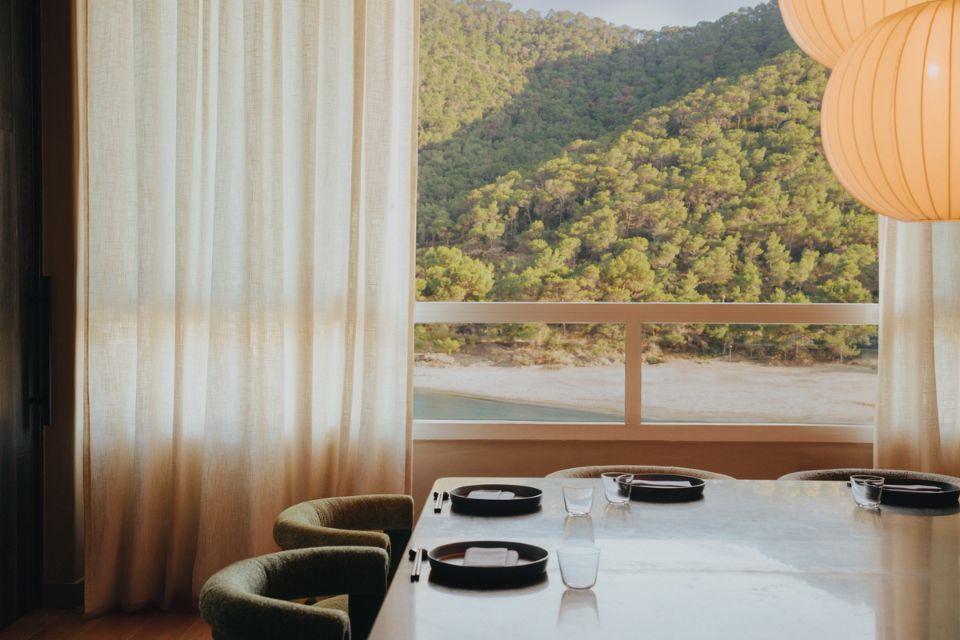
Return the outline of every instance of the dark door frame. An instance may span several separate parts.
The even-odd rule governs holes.
[[[8,335],[0,337],[0,393],[4,399],[0,404],[0,565],[0,628],[41,603],[42,563],[42,428],[49,420],[49,379],[47,289],[41,277],[41,192],[39,73],[39,5],[32,0],[16,0],[0,3],[0,279],[0,331]]]

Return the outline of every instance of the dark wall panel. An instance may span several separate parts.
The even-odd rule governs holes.
[[[75,418],[83,409],[75,406],[76,271],[76,245],[74,176],[76,172],[73,70],[73,0],[41,0],[40,31],[41,130],[43,239],[43,274],[50,277],[50,353],[56,365],[51,371],[52,417],[43,433],[44,492],[43,498],[44,543],[44,607],[68,607],[82,604],[83,549],[82,457],[81,453],[82,431]]]
[[[44,330],[40,308],[39,235],[40,229],[37,94],[37,7],[31,0],[0,0],[0,628],[39,603],[41,580],[41,405],[34,403],[42,389],[41,376],[43,354],[39,352],[38,334]]]

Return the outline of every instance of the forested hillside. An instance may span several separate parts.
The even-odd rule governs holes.
[[[580,16],[510,12],[503,2],[426,0],[423,20],[418,285],[420,299],[463,300],[869,302],[877,291],[876,217],[849,197],[834,178],[821,152],[818,110],[828,72],[792,48],[773,2],[692,28],[653,33],[630,31]],[[734,343],[763,342],[771,358],[801,357],[789,330],[746,331],[699,327],[658,337],[680,352],[690,345],[728,352]],[[819,333],[810,329],[806,358],[854,354],[865,336],[863,328]],[[440,329],[419,337],[451,351],[477,338]]]
[[[542,18],[535,12],[513,12],[505,2],[425,0],[422,10],[421,76],[420,235],[424,241],[445,240],[470,191],[513,169],[526,171],[560,153],[567,144],[578,139],[593,139],[618,133],[650,108],[662,105],[718,77],[733,77],[753,69],[792,46],[775,5],[766,5],[693,28],[645,32],[609,25],[600,20],[564,12],[552,13]]]

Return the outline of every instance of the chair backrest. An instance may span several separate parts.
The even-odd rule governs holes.
[[[411,496],[388,494],[353,496],[325,498],[299,503],[284,510],[275,521],[273,531],[275,541],[281,549],[293,549],[328,546],[369,546],[384,549],[392,558],[392,570],[396,569],[399,562],[399,556],[409,540],[413,522],[414,503]],[[392,554],[391,549],[397,549],[397,554]]]
[[[951,476],[906,470],[890,469],[846,468],[838,468],[834,469],[825,469],[801,471],[791,473],[781,476],[779,480],[835,481],[847,481],[851,475],[877,475],[889,480],[905,480],[909,479],[948,482],[955,484],[960,483],[960,479]]]
[[[214,638],[218,640],[250,640],[273,637],[354,640],[366,637],[387,588],[388,558],[385,550],[369,547],[329,547],[284,551],[237,562],[214,574],[205,584],[200,595],[200,611],[203,618],[212,628]],[[289,601],[326,593],[347,593],[351,598],[349,615],[343,611]]]
[[[735,479],[731,476],[704,470],[680,467],[640,465],[608,465],[604,466],[591,466],[571,468],[556,471],[548,474],[546,478],[599,478],[604,472],[616,472],[638,474],[657,473],[683,475],[703,479]]]

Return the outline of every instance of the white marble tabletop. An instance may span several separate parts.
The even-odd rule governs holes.
[[[738,639],[960,639],[960,514],[885,508],[879,513],[857,509],[844,482],[708,480],[703,500],[691,503],[656,504],[633,501],[628,508],[605,505],[599,480],[565,480],[537,478],[446,478],[436,481],[433,490],[448,490],[461,485],[499,482],[535,486],[545,491],[539,513],[499,518],[451,514],[449,500],[438,515],[429,499],[412,535],[412,544],[429,548],[445,543],[472,540],[507,540],[539,545],[550,552],[547,580],[529,587],[492,591],[456,589],[430,582],[427,562],[420,582],[409,581],[410,563],[401,564],[370,636],[374,640],[413,638],[429,640],[577,638]],[[592,537],[601,551],[598,581],[591,591],[568,591],[561,581],[554,551],[567,539]],[[596,485],[594,505],[590,518],[567,518],[563,507],[561,481]]]

